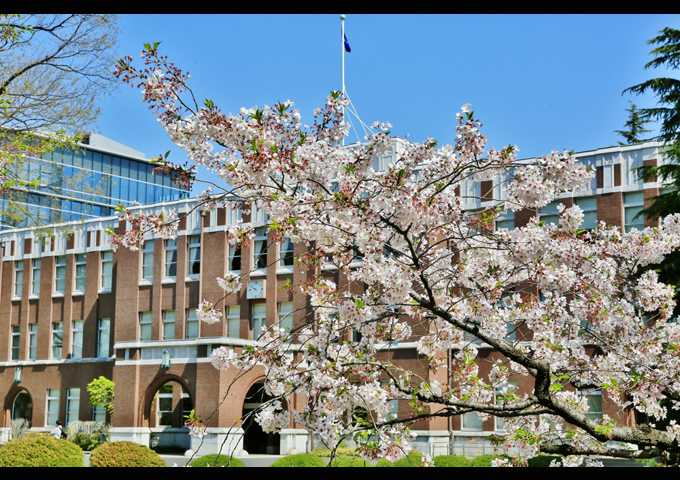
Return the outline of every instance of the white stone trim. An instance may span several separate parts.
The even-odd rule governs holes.
[[[65,359],[30,360],[8,361],[0,362],[0,367],[16,367],[18,366],[25,367],[51,365],[75,365],[85,363],[108,363],[116,360],[112,357],[87,357],[89,358]]]

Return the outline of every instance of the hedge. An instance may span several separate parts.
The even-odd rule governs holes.
[[[125,441],[104,443],[93,450],[90,459],[90,463],[92,467],[164,467],[165,463],[159,455],[148,447],[136,443]]]
[[[295,454],[286,456],[279,459],[272,463],[271,467],[323,467],[327,465],[321,457],[308,453],[303,454]]]
[[[245,467],[245,463],[237,458],[221,454],[208,454],[194,459],[190,464],[191,467]]]
[[[379,460],[376,464],[377,467],[422,467],[422,453],[417,450],[412,450],[405,456],[393,462],[383,459]]]
[[[539,455],[528,459],[528,467],[538,467],[540,468],[545,467],[549,467],[551,462],[554,460],[561,460],[562,457],[557,455]]]
[[[0,448],[0,467],[83,467],[83,451],[79,446],[66,440],[56,438],[47,434],[28,433],[20,438],[12,440]]]
[[[433,461],[435,467],[491,467],[491,461],[498,456],[493,455],[483,455],[471,458],[463,456],[451,455],[442,455],[434,458]]]

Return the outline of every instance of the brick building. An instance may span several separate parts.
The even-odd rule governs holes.
[[[157,447],[196,448],[183,426],[183,415],[193,408],[207,421],[208,433],[201,448],[204,453],[216,451],[223,442],[238,453],[285,453],[307,449],[307,432],[293,422],[278,435],[264,435],[258,426],[241,425],[241,417],[264,400],[258,390],[261,372],[218,371],[210,364],[209,355],[213,347],[253,345],[263,326],[277,323],[286,330],[304,322],[306,301],[297,288],[310,273],[292,265],[303,250],[286,239],[275,243],[264,227],[258,227],[253,241],[232,247],[226,242],[225,226],[249,220],[239,209],[218,208],[202,213],[192,209],[194,199],[138,207],[147,212],[173,209],[181,214],[177,240],[149,238],[137,253],[122,248],[113,254],[107,228],[120,228],[116,216],[55,225],[47,229],[18,229],[0,233],[1,256],[0,277],[0,442],[9,439],[13,420],[27,418],[33,430],[47,430],[58,420],[106,420],[106,411],[90,408],[86,387],[90,380],[102,374],[116,382],[114,412],[110,419],[113,440],[130,440]],[[638,180],[634,168],[661,160],[660,144],[651,142],[633,146],[613,147],[577,153],[579,160],[593,167],[597,174],[590,187],[559,199],[566,204],[578,203],[585,212],[585,228],[592,228],[599,219],[626,229],[643,227],[645,220],[635,216],[658,193],[659,183]],[[490,449],[486,436],[503,431],[502,419],[481,419],[474,412],[459,418],[433,418],[415,423],[416,447],[434,454],[451,453],[473,455]],[[243,290],[224,299],[225,321],[215,325],[199,324],[194,310],[202,298],[218,302],[223,293],[214,280],[228,271],[242,274]],[[501,177],[493,181],[462,184],[463,208],[474,212],[493,205],[505,197]],[[446,384],[447,371],[427,373],[411,341],[384,352],[401,365]],[[539,211],[500,215],[496,228],[523,225],[536,213],[546,222],[555,221],[557,201]],[[597,391],[589,392],[591,416],[606,414],[623,422],[634,421],[630,412],[620,412]],[[481,345],[482,374],[497,354]],[[255,226],[267,223],[262,211],[253,210]],[[393,412],[407,410],[406,401],[392,403]],[[525,380],[517,379],[522,390],[532,387]],[[324,272],[342,284],[335,271]]]

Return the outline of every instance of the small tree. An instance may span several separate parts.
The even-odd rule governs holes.
[[[643,117],[640,111],[634,103],[630,102],[627,109],[628,115],[628,119],[625,124],[625,130],[616,130],[615,132],[624,138],[625,141],[619,143],[619,145],[626,145],[639,143],[643,141],[640,136],[651,131],[643,127],[650,122]]]
[[[87,388],[90,404],[94,407],[104,407],[109,414],[113,414],[113,406],[115,385],[113,381],[103,376],[94,379],[88,384]]]

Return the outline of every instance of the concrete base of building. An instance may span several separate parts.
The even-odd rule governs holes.
[[[150,443],[151,429],[146,427],[110,427],[110,438],[112,442],[117,441],[127,441],[137,443],[149,447]]]
[[[414,430],[412,431],[416,436],[412,443],[413,447],[418,450],[433,457],[440,455],[448,455],[451,435],[449,431],[436,431]]]
[[[199,457],[204,455],[220,453],[226,455],[232,455],[237,457],[247,455],[247,453],[243,448],[243,439],[244,431],[240,428],[207,428],[204,436],[200,438],[191,436],[191,448],[185,452],[185,456],[194,456]]]
[[[285,455],[299,453],[306,453],[308,448],[308,432],[304,429],[282,429],[280,433],[280,454]]]

